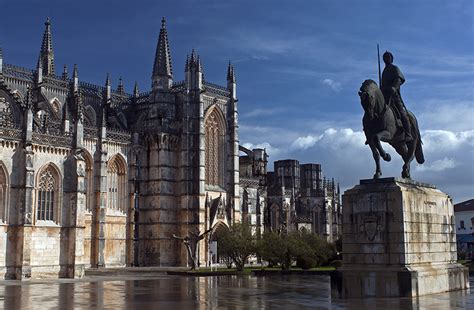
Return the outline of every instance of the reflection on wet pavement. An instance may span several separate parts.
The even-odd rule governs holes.
[[[374,299],[352,300],[331,299],[330,293],[329,278],[325,276],[276,276],[262,277],[240,276],[198,277],[163,276],[145,278],[128,276],[119,278],[93,278],[78,280],[58,280],[21,282],[11,281],[3,281],[0,285],[0,307],[11,310],[20,309],[139,309],[241,309],[400,309],[474,309],[474,298],[469,291],[463,291],[425,296],[415,300],[409,299]],[[471,278],[471,287],[473,287],[474,278]]]

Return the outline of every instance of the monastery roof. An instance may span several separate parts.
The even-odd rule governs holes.
[[[470,200],[465,201],[454,205],[454,212],[470,211],[474,211],[474,199],[470,199]]]

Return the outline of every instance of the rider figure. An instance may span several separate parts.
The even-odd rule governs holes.
[[[400,70],[397,66],[393,64],[393,56],[390,52],[386,51],[383,55],[383,60],[385,64],[385,67],[382,74],[381,89],[386,103],[394,107],[398,110],[403,126],[405,133],[405,141],[409,141],[412,140],[411,132],[411,128],[406,108],[400,94],[400,86],[405,82],[405,78]]]

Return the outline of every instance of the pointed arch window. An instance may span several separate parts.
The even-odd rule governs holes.
[[[122,213],[126,213],[126,172],[125,165],[120,158],[116,156],[110,162],[108,166],[107,176],[108,190],[108,202],[107,206],[109,209],[121,211]]]
[[[222,186],[224,185],[224,141],[225,129],[224,120],[217,108],[213,108],[207,116],[205,120],[205,129],[204,127],[205,135],[205,180],[207,185]]]
[[[57,172],[53,167],[49,165],[39,173],[39,176],[37,182],[36,219],[40,221],[53,221],[57,222],[58,216],[58,208],[60,197],[60,183],[59,176]]]
[[[8,180],[8,175],[6,170],[1,162],[0,163],[0,222],[6,222],[7,220],[7,216],[8,196],[9,191]]]
[[[271,230],[274,232],[278,232],[278,231],[280,227],[280,214],[278,205],[274,204],[273,204],[270,209],[271,214],[270,215]]]

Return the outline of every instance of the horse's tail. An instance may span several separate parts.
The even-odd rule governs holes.
[[[423,164],[425,161],[424,155],[423,151],[422,146],[421,136],[419,136],[419,138],[417,142],[417,145],[415,151],[415,156],[416,160],[419,164]]]
[[[414,128],[415,131],[416,129],[417,144],[415,150],[415,156],[416,160],[419,164],[423,164],[425,161],[424,155],[422,147],[422,142],[421,135],[419,129],[418,123],[416,118],[410,111],[409,114],[411,114],[413,122]]]

